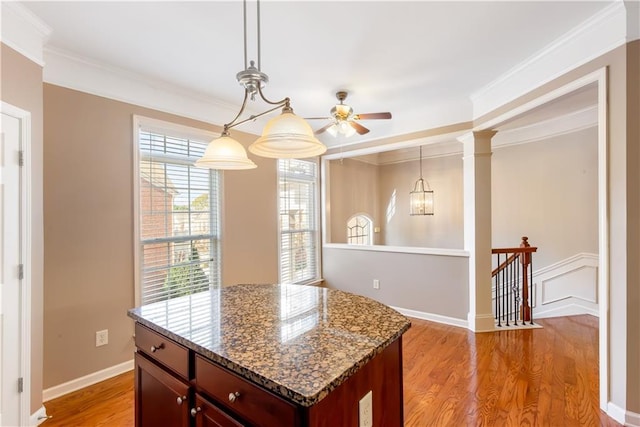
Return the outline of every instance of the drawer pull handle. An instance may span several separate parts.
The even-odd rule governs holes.
[[[192,417],[196,417],[198,413],[199,412],[201,411],[201,407],[196,407],[191,409],[190,413]]]
[[[151,346],[150,350],[151,350],[152,353],[156,353],[155,352],[164,348],[164,343],[161,343],[157,346]]]
[[[234,402],[240,397],[240,393],[238,392],[234,392],[236,393],[229,393],[228,400],[233,403]]]
[[[187,397],[185,396],[178,396],[176,400],[177,404],[178,405],[182,405],[183,402],[187,400]]]

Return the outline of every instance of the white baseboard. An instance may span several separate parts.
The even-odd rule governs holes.
[[[630,427],[640,427],[640,414],[635,413],[624,409],[609,401],[607,405],[607,414],[612,418],[625,426]]]
[[[31,414],[29,422],[29,426],[35,427],[47,420],[48,418],[45,407],[41,406],[35,413]]]
[[[406,316],[424,320],[426,320],[458,327],[467,328],[469,323],[466,320],[449,317],[436,314],[429,313],[408,309],[397,307],[390,307]]]
[[[43,393],[43,401],[46,402],[50,400],[72,392],[108,379],[134,369],[134,362],[133,359],[122,363],[93,373],[70,381],[44,390]]]
[[[599,311],[595,309],[578,304],[568,304],[561,306],[546,310],[542,309],[534,312],[534,319],[568,316],[587,314],[591,315],[595,317],[599,317]]]
[[[626,421],[625,425],[628,427],[640,427],[640,414],[629,411],[626,411]]]

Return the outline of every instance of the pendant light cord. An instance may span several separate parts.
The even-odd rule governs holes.
[[[247,10],[246,0],[244,0],[243,3],[243,12],[244,34],[244,67],[245,71],[248,67],[247,58]]]
[[[261,37],[260,14],[260,1],[256,0],[257,22],[257,69],[261,71]],[[243,10],[244,32],[244,69],[246,70],[248,67],[248,47],[247,40],[248,36],[247,25],[247,1],[243,0]]]
[[[250,94],[249,90],[245,85],[245,96],[239,112],[232,121],[224,125],[224,133],[227,134],[229,129],[246,122],[254,120],[259,117],[277,109],[283,106],[283,112],[293,112],[290,106],[290,98],[287,97],[278,101],[272,101],[266,98],[262,91],[262,81],[254,81],[254,86],[260,97],[265,103],[276,106],[275,107],[261,113],[251,116],[246,119],[237,121],[245,110]],[[261,31],[260,0],[256,0],[257,34],[257,70],[260,71],[261,67]],[[248,65],[248,50],[247,11],[247,0],[243,0],[244,42],[244,60],[245,72],[249,70]],[[254,100],[252,91],[251,99]],[[253,66],[253,60],[250,65]]]
[[[257,69],[261,71],[261,29],[260,6],[260,0],[256,0],[257,6]]]
[[[422,146],[419,147],[420,153],[419,163],[420,165],[420,177],[421,181],[423,179],[422,166]]]

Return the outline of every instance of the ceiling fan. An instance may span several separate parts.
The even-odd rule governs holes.
[[[327,117],[316,117],[306,118],[309,120],[331,120],[330,123],[315,131],[315,134],[320,134],[326,131],[334,137],[340,134],[349,137],[357,133],[361,135],[368,133],[370,130],[358,123],[359,120],[368,120],[391,119],[393,114],[388,112],[353,114],[353,108],[343,102],[347,97],[348,93],[345,91],[339,91],[335,95],[339,101],[330,111],[331,116]]]

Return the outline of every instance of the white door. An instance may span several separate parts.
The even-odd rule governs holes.
[[[0,426],[23,426],[27,420],[20,420],[22,411],[19,384],[21,373],[21,323],[21,290],[22,282],[19,269],[22,250],[20,244],[20,216],[21,203],[19,154],[21,134],[21,120],[8,114],[2,113],[0,148],[0,234],[1,238],[0,253],[0,333],[1,337],[0,352],[0,398]]]

